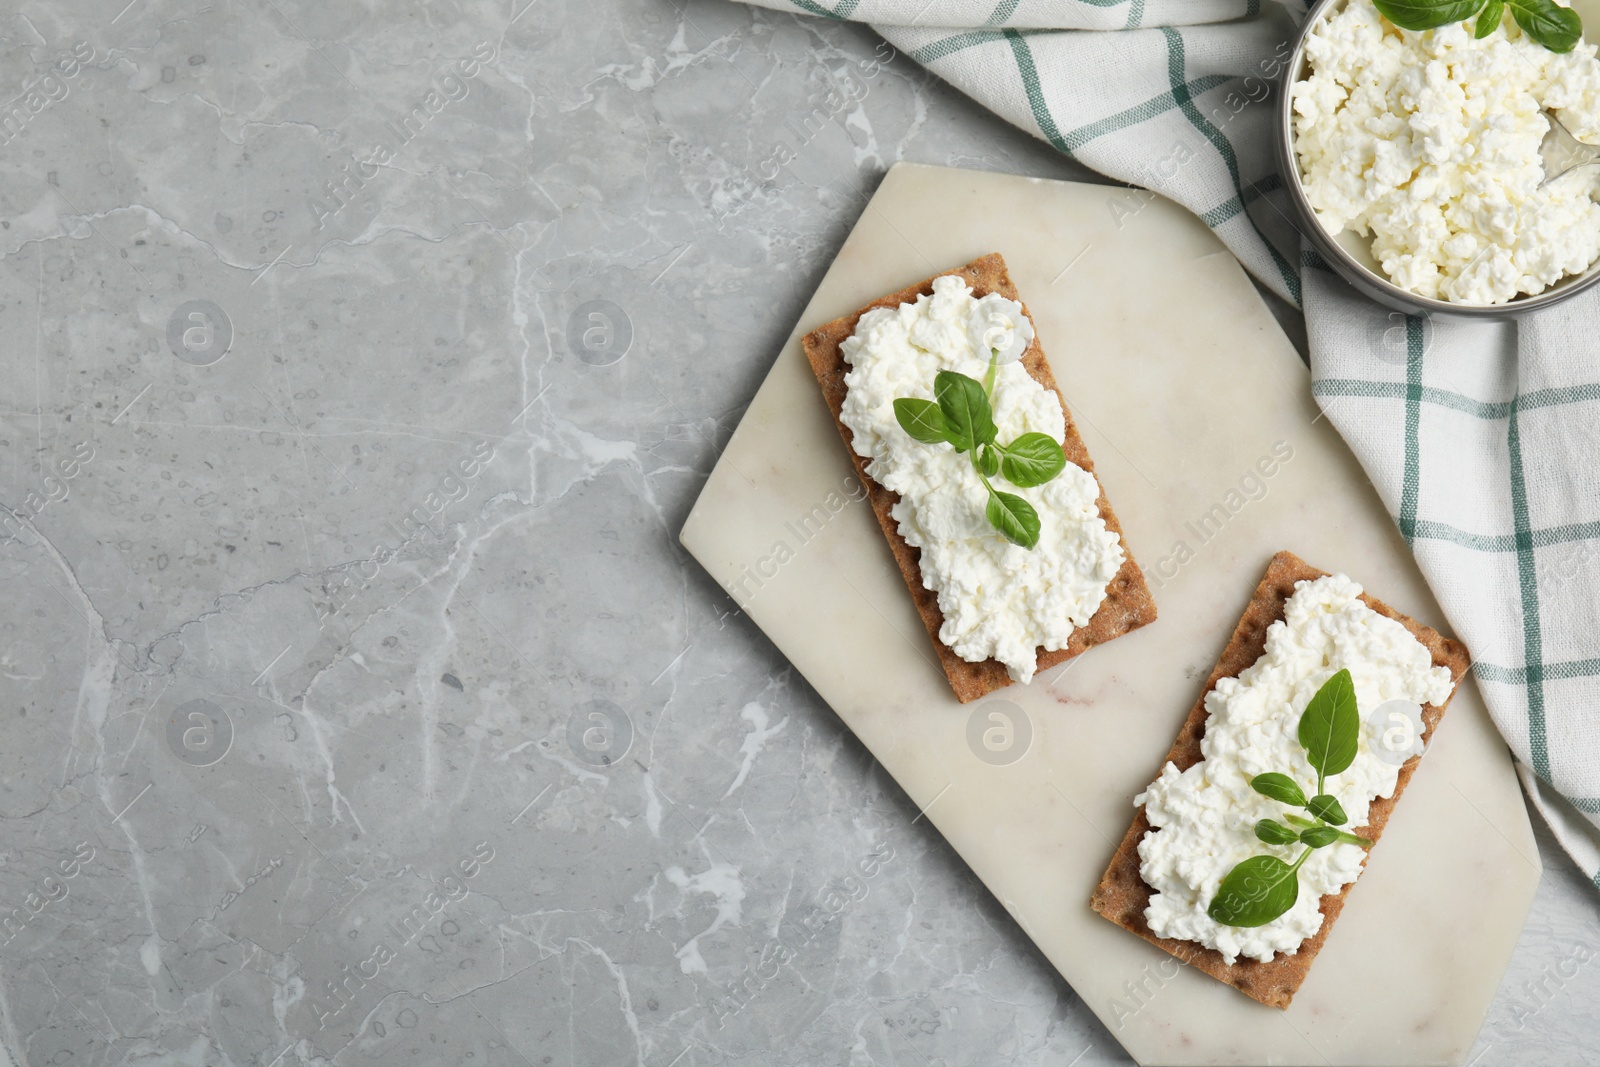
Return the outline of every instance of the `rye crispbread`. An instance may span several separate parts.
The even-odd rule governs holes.
[[[1268,963],[1242,957],[1227,965],[1220,953],[1196,942],[1157,937],[1147,926],[1144,913],[1153,893],[1141,877],[1137,845],[1151,827],[1142,806],[1092,896],[1091,907],[1102,916],[1265,1005],[1286,1009],[1327,938],[1355,882],[1321,898],[1322,926],[1292,954],[1279,953]],[[1166,758],[1183,771],[1201,759],[1201,740],[1206,722],[1205,697],[1222,677],[1236,677],[1264,653],[1268,626],[1284,617],[1284,606],[1298,581],[1320,578],[1326,574],[1286,551],[1275,555],[1226,648],[1181,729]],[[1364,605],[1403,624],[1431,653],[1435,665],[1450,669],[1454,693],[1470,662],[1465,646],[1363,594]],[[1392,797],[1372,800],[1366,825],[1351,830],[1376,842],[1421,758],[1414,755],[1402,765]],[[1430,743],[1448,702],[1423,706],[1424,740]]]
[[[905,544],[889,511],[900,498],[874,481],[866,472],[866,459],[856,454],[850,429],[839,419],[847,390],[844,379],[849,368],[839,348],[865,312],[880,307],[893,308],[932,292],[933,277],[880,298],[853,313],[816,328],[802,338],[802,346],[892,552],[957,698],[964,704],[1012,683],[1004,665],[994,658],[975,663],[963,660],[938,638],[943,619],[936,593],[923,587],[919,566],[920,550]],[[1126,561],[1109,584],[1104,601],[1087,624],[1074,630],[1067,647],[1053,652],[1039,649],[1036,670],[1041,671],[1148,623],[1156,617],[1156,607],[1102,488],[1096,504],[1108,530],[1119,537]],[[1065,419],[1064,453],[1067,459],[1094,476],[1093,464],[1045,359],[1037,334],[1022,356],[1022,365],[1036,381],[1059,397]],[[978,296],[994,293],[1022,302],[1000,254],[993,253],[935,277],[951,274],[962,276]]]

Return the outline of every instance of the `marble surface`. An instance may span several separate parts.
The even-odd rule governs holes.
[[[824,703],[676,542],[676,533],[772,359],[887,166],[901,159],[1062,178],[1082,172],[882,48],[865,28],[699,0],[317,4],[302,0],[21,0],[0,10],[0,162],[0,501],[12,515],[0,537],[0,924],[0,1044],[13,1064],[813,1064],[1126,1063],[1115,1039]],[[1599,1028],[1600,968],[1571,962],[1577,945],[1600,945],[1594,892],[1542,838],[1546,876],[1471,1061],[1480,1064],[1574,1062]]]
[[[1462,686],[1311,973],[1286,1012],[1263,1007],[1096,916],[1087,904],[1134,813],[1132,798],[1152,780],[1271,555],[1287,546],[1318,566],[1351,574],[1389,604],[1428,622],[1441,619],[1414,563],[1353,457],[1311,399],[1308,374],[1234,259],[1199,221],[1169,202],[1146,202],[1126,216],[1106,208],[1134,195],[1093,185],[906,163],[889,171],[806,308],[685,523],[682,540],[882,763],[1126,1049],[1142,1064],[1427,1064],[1464,1062],[1525,920],[1541,871],[1515,771],[1472,683]],[[1161,615],[1151,625],[972,704],[960,704],[943,676],[870,509],[840,489],[857,481],[799,344],[800,333],[931,273],[933,264],[959,265],[1000,248]],[[1122,280],[1141,277],[1163,298],[1155,309]]]

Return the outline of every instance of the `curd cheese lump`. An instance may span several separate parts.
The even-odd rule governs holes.
[[[1038,649],[1058,650],[1095,614],[1125,557],[1118,537],[1107,529],[1097,507],[1099,492],[1095,477],[1069,461],[1059,475],[1040,487],[1018,488],[999,476],[991,479],[996,489],[1023,497],[1038,511],[1041,532],[1033,550],[1008,543],[986,518],[987,493],[967,453],[957,453],[951,445],[919,443],[899,426],[892,406],[896,398],[934,399],[935,374],[951,369],[983,382],[994,348],[1002,353],[990,402],[1000,443],[1009,443],[1025,432],[1041,432],[1061,443],[1066,425],[1058,395],[1034,381],[1018,358],[1035,334],[1020,304],[993,293],[977,298],[962,277],[935,278],[932,293],[894,308],[875,308],[862,316],[853,335],[842,343],[847,393],[840,415],[871,478],[901,497],[890,511],[905,542],[921,550],[919,566],[924,587],[936,593],[943,621],[938,638],[965,661],[1000,660],[1013,680],[1026,683],[1035,673]]]
[[[1401,765],[1375,756],[1367,718],[1378,705],[1394,699],[1441,705],[1453,691],[1450,670],[1433,665],[1431,654],[1401,623],[1375,612],[1360,601],[1361,587],[1341,574],[1297,583],[1285,606],[1285,618],[1269,626],[1264,654],[1235,678],[1222,678],[1207,696],[1201,761],[1180,772],[1171,761],[1134,804],[1143,804],[1151,827],[1138,845],[1141,877],[1154,891],[1144,916],[1157,936],[1194,941],[1218,951],[1230,965],[1241,955],[1267,963],[1279,952],[1292,953],[1323,925],[1319,899],[1358,878],[1366,849],[1342,841],[1314,850],[1299,871],[1298,899],[1288,912],[1263,926],[1247,928],[1219,925],[1207,912],[1222,880],[1241,860],[1269,853],[1291,864],[1305,845],[1268,846],[1253,831],[1260,819],[1281,820],[1296,809],[1253,791],[1250,779],[1267,771],[1288,774],[1311,797],[1317,778],[1297,737],[1301,715],[1315,693],[1338,669],[1350,670],[1362,725],[1356,758],[1348,769],[1325,779],[1323,791],[1336,797],[1348,817],[1347,831],[1366,825],[1371,800],[1393,795]]]
[[[1600,167],[1583,167],[1540,188],[1543,172],[1539,148],[1549,126],[1540,109],[1550,108],[1580,141],[1600,142],[1600,68],[1595,45],[1580,41],[1568,54],[1555,54],[1522,33],[1506,8],[1501,27],[1480,41],[1472,37],[1472,23],[1455,23],[1430,31],[1403,31],[1383,20],[1370,0],[1351,0],[1308,35],[1305,50],[1312,70],[1292,88],[1294,142],[1306,195],[1329,235],[1347,230],[1372,238],[1372,255],[1393,283],[1422,296],[1465,304],[1500,304],[1520,294],[1537,294],[1567,275],[1583,272],[1600,257]]]

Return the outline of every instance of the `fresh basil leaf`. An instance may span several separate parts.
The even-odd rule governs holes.
[[[1336,798],[1328,794],[1321,794],[1311,799],[1306,805],[1311,814],[1329,824],[1336,826],[1343,825],[1347,820],[1347,816]]]
[[[896,418],[902,429],[917,441],[929,444],[943,443],[948,439],[944,417],[938,404],[932,401],[914,398],[899,398],[894,401],[893,406]]]
[[[1223,879],[1215,896],[1208,908],[1208,915],[1219,924],[1238,927],[1254,927],[1263,925],[1281,916],[1293,906],[1298,896],[1297,869],[1269,854],[1249,858],[1236,865]]]
[[[1321,848],[1333,843],[1341,838],[1341,832],[1331,827],[1323,826],[1316,826],[1302,831],[1299,836],[1301,842],[1314,849]]]
[[[980,445],[993,443],[997,433],[988,399],[981,384],[968,376],[952,371],[941,371],[935,377],[935,395],[946,424],[946,439],[960,452],[967,452]]]
[[[1397,27],[1417,31],[1435,28],[1470,18],[1484,6],[1484,0],[1374,0],[1374,5],[1382,15]]]
[[[1062,444],[1043,433],[1033,432],[1023,434],[1002,449],[1001,470],[1006,479],[1018,487],[1026,488],[1044,484],[1056,477],[1064,468],[1066,462]]]
[[[1306,751],[1310,764],[1322,777],[1341,773],[1351,765],[1357,752],[1360,723],[1351,675],[1347,669],[1341,669],[1330,678],[1311,699],[1299,722],[1297,738]]]
[[[991,490],[986,507],[986,518],[1008,540],[1024,548],[1032,549],[1037,543],[1040,531],[1040,523],[1037,513],[1027,501],[1017,495]]]
[[[1300,838],[1298,832],[1290,827],[1270,819],[1266,819],[1256,822],[1255,831],[1257,838],[1269,844],[1278,845],[1292,844]]]
[[[1488,0],[1482,11],[1478,14],[1475,25],[1474,35],[1475,39],[1483,39],[1499,28],[1502,21],[1505,5],[1503,0]]]
[[[977,458],[976,464],[979,471],[986,477],[994,477],[1001,467],[1001,460],[993,445],[983,445],[976,454]]]
[[[1506,0],[1516,22],[1528,36],[1552,52],[1563,53],[1571,51],[1582,35],[1581,17],[1572,9],[1555,4],[1552,0]]]
[[[1303,791],[1289,776],[1274,772],[1268,772],[1254,777],[1250,783],[1255,791],[1275,800],[1297,807],[1304,807],[1307,803]]]

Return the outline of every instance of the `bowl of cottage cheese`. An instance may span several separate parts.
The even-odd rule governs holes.
[[[1478,318],[1509,318],[1567,299],[1600,279],[1600,165],[1584,166],[1546,183],[1539,147],[1550,128],[1545,112],[1553,112],[1578,140],[1600,145],[1600,61],[1595,44],[1583,39],[1570,53],[1556,54],[1523,34],[1507,7],[1498,30],[1476,40],[1471,21],[1425,31],[1400,30],[1383,18],[1370,0],[1320,0],[1308,14],[1287,65],[1286,91],[1279,94],[1279,158],[1304,234],[1329,265],[1364,294],[1405,313]],[[1589,35],[1600,25],[1600,5],[1578,2]]]

